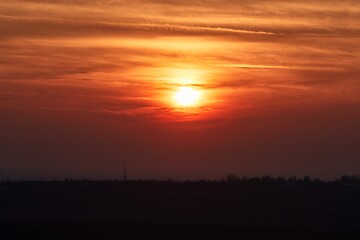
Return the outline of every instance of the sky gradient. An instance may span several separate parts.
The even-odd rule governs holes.
[[[130,178],[188,179],[221,178],[230,173],[246,176],[261,175],[310,175],[323,178],[334,178],[342,174],[360,174],[360,1],[276,1],[164,0],[25,0],[1,0],[0,8],[0,179],[103,178],[121,178],[123,165],[127,162]],[[185,85],[201,93],[201,97],[195,107],[179,107],[174,100],[177,90]]]

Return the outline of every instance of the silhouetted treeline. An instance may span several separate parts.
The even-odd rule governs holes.
[[[234,174],[228,174],[226,178],[226,182],[233,183],[238,183],[236,182],[245,183],[263,183],[284,184],[304,183],[309,184],[317,184],[323,182],[319,178],[315,178],[313,180],[310,176],[306,175],[302,178],[299,178],[295,176],[285,177],[284,176],[272,177],[268,175],[252,177],[240,177]]]
[[[85,186],[89,184],[94,185],[107,185],[122,184],[126,182],[130,182],[134,183],[138,182],[145,183],[211,183],[225,183],[234,184],[238,183],[247,184],[324,184],[328,183],[335,184],[347,184],[360,185],[360,175],[344,175],[340,177],[334,181],[326,181],[319,178],[311,178],[308,174],[303,177],[291,176],[287,177],[281,176],[273,177],[269,175],[258,176],[252,177],[247,177],[239,176],[235,174],[229,174],[224,178],[219,180],[213,179],[215,180],[175,180],[169,179],[165,180],[149,179],[127,180],[89,180],[85,178],[80,180],[76,179],[55,180],[45,181],[11,181],[9,180],[0,182],[0,186],[5,186],[10,184],[33,185],[40,185],[44,184],[49,185],[83,185]]]
[[[360,175],[349,176],[345,175],[343,176],[341,176],[337,181],[344,184],[360,184]]]
[[[308,175],[303,176],[305,177],[299,178],[295,176],[283,177],[285,176],[272,177],[268,175],[252,177],[240,177],[234,174],[228,174],[226,177],[226,182],[233,183],[261,183],[284,184],[309,184],[330,183],[351,184],[360,185],[360,175],[354,175],[352,176],[344,175],[334,181],[324,181],[318,178],[312,178]]]

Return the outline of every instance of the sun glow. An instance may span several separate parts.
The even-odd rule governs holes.
[[[199,101],[201,95],[199,90],[196,90],[190,87],[180,87],[176,93],[175,94],[174,96],[176,104],[183,107],[192,107],[197,105]]]

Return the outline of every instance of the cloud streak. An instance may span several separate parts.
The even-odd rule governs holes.
[[[274,35],[275,33],[263,31],[257,31],[241,29],[222,27],[200,26],[182,25],[154,23],[133,23],[119,22],[113,23],[109,22],[91,21],[69,20],[65,19],[45,18],[34,18],[18,17],[0,16],[0,22],[4,23],[31,24],[35,24],[34,28],[38,24],[58,25],[62,26],[77,27],[85,27],[98,28],[107,30],[112,31],[134,31],[157,32],[189,33],[189,34],[193,33],[194,34],[198,33],[201,34],[243,34],[266,35]]]

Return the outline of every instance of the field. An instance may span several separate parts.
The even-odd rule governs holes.
[[[0,224],[1,232],[6,239],[20,239],[32,236],[45,239],[140,239],[151,236],[168,239],[314,239],[360,239],[360,187],[356,185],[346,185],[338,183],[311,183],[281,184],[277,183],[219,182],[125,181],[53,181],[51,182],[18,182],[2,183],[0,193]]]

